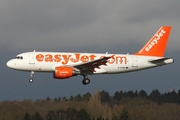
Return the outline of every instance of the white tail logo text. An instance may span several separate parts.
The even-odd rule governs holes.
[[[163,28],[161,31],[160,29],[160,32],[155,34],[155,35],[152,41],[147,45],[145,49],[146,51],[150,51],[155,44],[158,44],[158,42],[160,39],[166,32]]]

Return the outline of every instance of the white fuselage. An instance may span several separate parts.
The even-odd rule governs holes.
[[[11,60],[7,62],[7,66],[13,69],[24,71],[48,72],[52,72],[56,70],[54,69],[59,66],[72,66],[84,63],[101,58],[105,57],[106,56],[111,56],[112,54],[82,53],[75,53],[55,52],[28,52],[17,55],[16,58]],[[140,70],[159,66],[171,63],[173,62],[173,59],[168,59],[162,62],[155,64],[148,61],[164,58],[163,57],[147,56],[134,55],[122,54],[115,54],[113,57],[108,60],[107,65],[102,65],[98,67],[100,68],[95,68],[95,71],[91,74],[112,74],[128,72],[136,71]]]

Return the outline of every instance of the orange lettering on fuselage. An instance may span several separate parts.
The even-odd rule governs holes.
[[[68,63],[71,56],[72,55],[62,55],[64,61],[61,63],[64,64],[64,65]]]
[[[54,55],[54,62],[59,62],[63,59],[61,59],[61,55]]]
[[[84,63],[89,61],[89,56],[84,55],[82,56],[81,57],[81,61]]]
[[[36,59],[39,63],[40,62],[44,61],[44,55],[40,54],[36,55]]]
[[[95,60],[95,57],[97,57],[93,54],[88,57],[90,57],[90,61]]]
[[[93,54],[88,55],[77,53],[73,54],[54,54],[56,55],[52,54],[37,54],[36,56],[36,60],[39,62],[61,62],[61,64],[65,65],[69,63],[69,62],[74,63],[80,62],[85,63],[91,61],[96,59],[94,58],[99,59],[95,57],[97,57],[97,56]],[[127,57],[123,56],[113,56],[106,62],[109,64],[127,64]],[[101,56],[98,58],[102,58],[106,56]]]
[[[108,60],[109,65],[110,64],[113,64],[115,61],[114,55],[113,57],[112,55],[111,59]],[[116,64],[117,64],[117,63],[116,62]]]
[[[51,54],[47,54],[46,56],[45,54],[45,61],[48,62],[53,62],[53,56]]]
[[[125,64],[127,64],[127,58],[124,56],[116,56],[116,64],[118,64],[120,62],[121,65],[124,61]]]
[[[80,54],[75,54],[75,58],[71,58],[71,60],[70,58],[71,62],[75,63],[79,61],[80,57]]]

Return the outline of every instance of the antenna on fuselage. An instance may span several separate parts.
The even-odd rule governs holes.
[[[32,51],[35,52],[36,52],[36,50]]]

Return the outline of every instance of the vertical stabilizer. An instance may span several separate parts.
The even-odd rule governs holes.
[[[153,56],[157,56],[161,57],[164,56],[165,51],[166,47],[166,46],[170,32],[171,28],[171,26],[162,26],[155,34],[145,45],[145,46],[136,53],[134,54],[137,55]]]

